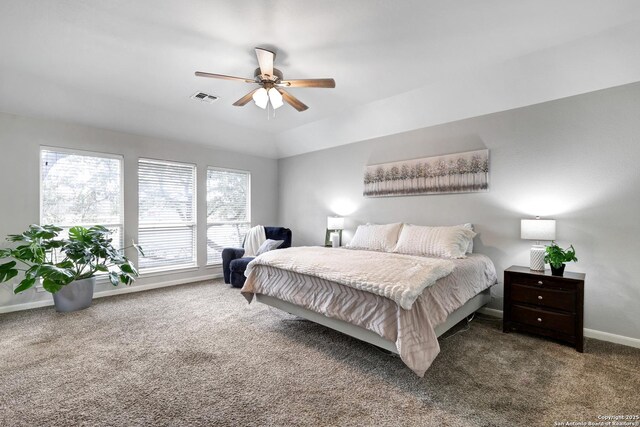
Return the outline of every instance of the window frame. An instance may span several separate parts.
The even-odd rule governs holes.
[[[222,260],[214,262],[209,261],[208,248],[208,232],[210,226],[232,224],[248,224],[250,229],[252,225],[252,212],[251,208],[252,194],[252,175],[251,171],[213,166],[207,166],[205,180],[206,192],[206,198],[205,202],[206,208],[206,242],[207,246],[206,263],[206,267],[217,267],[222,265]],[[248,176],[246,208],[247,216],[247,221],[223,222],[218,221],[216,222],[210,222],[208,212],[208,178],[210,170],[214,171],[238,173],[244,174]]]
[[[193,271],[198,270],[200,266],[198,259],[198,184],[198,170],[197,163],[170,160],[147,157],[138,157],[136,162],[137,172],[137,225],[138,243],[140,240],[140,231],[147,229],[177,228],[186,226],[193,228],[193,262],[189,264],[149,267],[141,267],[138,261],[138,268],[140,276],[152,276],[168,272]],[[187,225],[184,223],[151,223],[142,225],[140,221],[140,161],[151,163],[170,165],[189,166],[193,168],[193,198],[192,205],[193,218],[192,222]],[[145,246],[142,246],[143,251]]]
[[[124,182],[125,182],[124,175],[125,173],[124,156],[120,154],[109,153],[52,146],[40,145],[39,152],[39,166],[38,170],[39,174],[39,220],[40,224],[44,224],[42,207],[43,203],[43,166],[42,151],[49,151],[81,156],[114,159],[119,161],[120,165],[120,186],[119,215],[122,222],[117,224],[113,223],[104,223],[98,224],[107,227],[119,226],[122,230],[120,246],[124,246],[125,235],[125,231]],[[54,224],[63,228],[69,228],[73,226],[79,226],[88,227],[98,225],[94,223],[76,223],[72,224]]]
[[[120,165],[120,180],[119,215],[122,222],[117,224],[111,223],[107,224],[105,223],[99,224],[108,228],[115,226],[120,227],[121,231],[119,246],[123,249],[125,238],[125,208],[124,203],[125,199],[124,195],[125,191],[124,182],[125,184],[125,170],[124,155],[120,154],[102,152],[78,149],[45,145],[40,145],[38,152],[38,167],[39,203],[38,207],[39,211],[39,223],[43,225],[43,211],[42,207],[43,203],[43,166],[42,151],[48,151],[62,153],[81,156],[115,159],[119,161]],[[54,224],[63,228],[70,228],[73,226],[79,226],[88,227],[98,225],[94,223],[75,223],[70,225],[64,224]],[[106,273],[98,272],[96,278],[98,284],[107,283],[108,281]],[[36,286],[36,291],[41,293],[44,289],[40,280]]]

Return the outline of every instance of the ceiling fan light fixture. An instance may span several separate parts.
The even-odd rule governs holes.
[[[276,109],[280,107],[284,104],[282,95],[281,95],[279,91],[274,88],[270,88],[268,91],[268,95],[272,106],[275,110]]]
[[[269,97],[265,88],[260,88],[254,93],[252,97],[256,105],[261,108],[264,109],[266,108],[269,101]]]

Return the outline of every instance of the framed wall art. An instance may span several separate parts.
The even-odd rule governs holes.
[[[489,171],[489,149],[402,161],[366,166],[364,174],[364,188],[363,195],[367,197],[381,197],[413,195],[475,192],[481,192],[488,191]]]

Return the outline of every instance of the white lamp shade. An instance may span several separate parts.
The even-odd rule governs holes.
[[[270,90],[269,88],[268,95],[270,100],[273,108],[276,109],[282,106],[283,104],[283,99],[281,94],[275,88],[271,88]]]
[[[521,219],[521,239],[544,241],[551,241],[556,239],[556,221],[552,219]]]
[[[333,217],[329,216],[328,218],[327,216],[327,229],[332,230],[340,230],[344,229],[344,218],[342,217]]]
[[[269,101],[269,97],[265,88],[259,88],[252,96],[252,97],[256,105],[261,108],[264,109],[266,108]]]

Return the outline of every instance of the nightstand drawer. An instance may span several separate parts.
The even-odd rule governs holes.
[[[529,275],[519,274],[514,274],[512,278],[512,283],[517,284],[550,289],[555,289],[576,290],[576,284],[572,281],[568,281],[558,277],[541,276],[537,277]]]
[[[575,335],[575,315],[558,313],[545,310],[526,307],[514,304],[511,310],[512,320],[519,323],[560,332],[569,335]]]
[[[543,307],[549,307],[575,313],[575,292],[558,290],[552,290],[545,288],[528,286],[517,284],[513,284],[511,288],[511,297],[513,301],[520,302]]]

